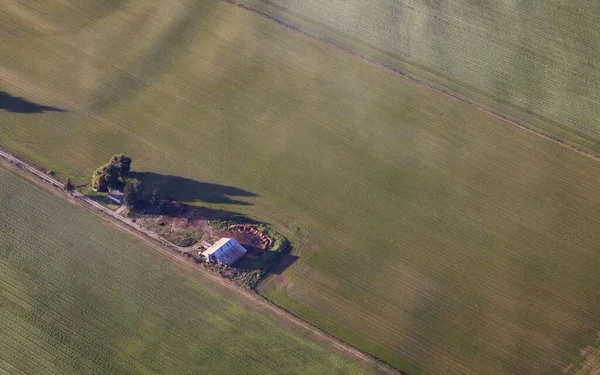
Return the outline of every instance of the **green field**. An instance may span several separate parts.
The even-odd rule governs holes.
[[[291,239],[298,260],[281,275],[272,275],[259,291],[301,316],[399,368],[410,371],[410,363],[436,374],[542,374],[558,372],[578,357],[579,350],[594,340],[600,319],[600,254],[597,250],[600,239],[600,165],[594,161],[500,121],[470,107],[233,5],[214,1],[113,2],[111,7],[91,1],[66,1],[36,12],[16,2],[1,5],[0,25],[12,33],[1,33],[0,76],[3,90],[36,103],[63,108],[66,112],[0,111],[0,144],[36,164],[83,180],[114,153],[125,152],[134,158],[134,170],[152,172],[172,181],[170,193],[183,201],[243,213],[270,224]],[[219,193],[246,204],[220,203]]]
[[[219,285],[196,269],[129,235],[17,174],[0,166],[0,333],[0,372],[14,374],[270,374],[278,373],[311,374],[361,374],[377,372],[325,342],[230,289]]]
[[[600,58],[600,2],[583,0],[519,1],[507,0],[485,1],[463,0],[437,1],[407,0],[314,0],[298,1],[276,0],[236,0],[241,3],[298,27],[313,35],[376,60],[457,92],[472,101],[524,123],[531,127],[593,153],[600,154],[600,105],[600,68],[597,62]]]

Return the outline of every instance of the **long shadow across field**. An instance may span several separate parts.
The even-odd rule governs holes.
[[[167,196],[181,202],[200,202],[216,204],[252,205],[249,203],[232,197],[255,197],[258,195],[251,192],[231,186],[201,182],[191,179],[178,176],[165,175],[152,172],[131,172],[131,177],[135,178],[142,182],[145,190],[157,189]]]
[[[4,91],[0,91],[0,110],[5,110],[9,112],[18,113],[30,114],[35,113],[39,113],[47,111],[60,112],[65,112],[65,110],[56,107],[48,106],[41,105],[27,100],[23,98],[14,96]]]
[[[267,273],[272,274],[280,275],[288,268],[296,262],[299,258],[298,256],[291,254],[291,248],[284,254],[282,254],[279,260]]]

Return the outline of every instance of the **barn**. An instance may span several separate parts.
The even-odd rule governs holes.
[[[121,205],[123,202],[124,193],[119,190],[115,189],[110,189],[108,194],[108,198],[112,200],[114,202]]]
[[[222,238],[211,246],[201,254],[206,258],[208,262],[215,263],[221,263],[229,266],[233,264],[246,254],[247,250],[233,238]]]

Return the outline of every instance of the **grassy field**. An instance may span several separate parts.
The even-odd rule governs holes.
[[[276,373],[315,374],[360,374],[377,372],[355,358],[342,353],[327,343],[229,289],[219,285],[188,265],[119,230],[19,175],[0,166],[0,264],[0,372],[14,374],[270,374]]]
[[[600,116],[600,68],[597,62],[600,57],[600,3],[583,0],[521,1],[506,0],[488,1],[458,0],[445,1],[389,0],[363,1],[359,0],[301,1],[271,0],[238,0],[238,2],[294,25],[316,36],[417,76],[449,88],[484,106],[509,116],[534,128],[594,153],[600,154],[600,127],[597,120]]]
[[[600,255],[599,251],[600,164],[493,118],[483,113],[237,7],[217,1],[178,1],[165,2],[114,2],[113,7],[93,1],[62,1],[59,6],[36,10],[11,1],[1,6],[0,25],[12,33],[2,33],[0,65],[4,91],[38,104],[60,108],[66,111],[0,111],[0,143],[20,156],[48,168],[83,180],[114,153],[125,152],[134,158],[133,168],[163,181],[172,181],[170,193],[183,201],[246,214],[272,224],[292,241],[298,260],[281,275],[273,275],[261,287],[262,293],[303,317],[401,369],[410,370],[412,364],[438,374],[543,374],[562,371],[595,338],[600,317]]]

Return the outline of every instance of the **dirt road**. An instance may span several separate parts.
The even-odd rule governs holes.
[[[175,245],[166,242],[155,233],[142,227],[131,220],[120,215],[85,196],[75,191],[71,191],[71,196],[89,205],[114,219],[119,221],[124,224],[168,246],[174,250],[184,251],[184,249]],[[49,184],[56,188],[63,188],[63,184],[59,181],[20,160],[5,152],[0,149],[0,156],[12,164],[26,170],[40,178]]]

